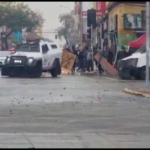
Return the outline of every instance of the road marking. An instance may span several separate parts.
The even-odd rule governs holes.
[[[131,90],[127,88],[126,87],[123,91],[123,92],[137,96],[142,96],[143,97],[150,98],[150,94],[149,94],[145,92],[140,92],[135,90]]]

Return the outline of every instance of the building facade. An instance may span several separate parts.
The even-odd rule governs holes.
[[[132,2],[128,3],[124,2],[107,2],[106,7],[108,15],[108,33],[110,33],[110,32],[114,34],[117,39],[119,46],[121,47],[122,45],[126,46],[132,41],[139,37],[138,36],[137,31],[141,31],[143,30],[142,15],[141,15],[143,10],[144,12],[145,8],[145,2]],[[111,46],[115,44],[113,36],[110,36],[113,34],[110,34],[109,43],[110,47]]]
[[[108,46],[113,48],[116,49],[120,47],[120,49],[122,45],[126,46],[132,41],[136,39],[144,33],[142,31],[146,30],[145,29],[146,24],[145,15],[145,2],[105,2],[105,6],[102,7],[102,5],[101,5],[101,9],[103,9],[103,13],[97,18],[97,41],[98,45],[102,48],[105,46]],[[105,12],[104,14],[104,10],[105,8]]]

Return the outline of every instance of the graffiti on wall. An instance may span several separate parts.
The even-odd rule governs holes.
[[[18,31],[16,32],[14,32],[14,37],[17,42],[21,42],[22,40],[22,33]]]
[[[118,41],[119,47],[123,46],[121,45],[128,46],[129,43],[137,39],[136,35],[130,35],[124,34],[126,35],[118,35]]]

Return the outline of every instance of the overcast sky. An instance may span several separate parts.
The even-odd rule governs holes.
[[[60,24],[58,20],[58,18],[60,14],[70,12],[73,8],[74,10],[74,2],[27,2],[31,9],[36,10],[38,10],[42,12],[43,16],[45,19],[45,21],[43,31],[54,31],[58,26],[59,28]],[[47,37],[51,39],[54,39],[55,37],[55,35],[53,34],[43,34]],[[62,4],[64,7],[61,7]],[[68,8],[64,8],[65,6]]]

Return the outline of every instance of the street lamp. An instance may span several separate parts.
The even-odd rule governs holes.
[[[60,5],[60,7],[62,7],[68,9],[68,10],[72,11],[70,8],[63,5]]]

